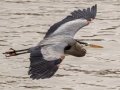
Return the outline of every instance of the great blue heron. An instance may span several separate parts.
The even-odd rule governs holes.
[[[76,32],[83,27],[89,24],[95,18],[97,11],[97,5],[96,5],[86,9],[80,10],[78,10],[71,12],[71,15],[69,15],[65,18],[59,22],[56,23],[52,26],[50,28],[46,34],[43,40],[39,42],[37,46],[22,50],[18,50],[10,49],[10,51],[3,53],[6,54],[9,56],[14,56],[26,53],[30,53],[30,67],[28,73],[32,79],[43,79],[52,77],[58,69],[61,63],[65,56],[65,54],[73,55],[74,56],[81,57],[85,55],[86,53],[86,48],[85,50],[84,46],[93,46],[92,44],[84,43],[86,42],[81,42],[73,38]],[[100,46],[95,46],[98,47],[102,47]]]

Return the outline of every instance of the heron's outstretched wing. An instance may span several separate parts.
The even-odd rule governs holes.
[[[30,78],[35,79],[43,79],[52,77],[58,69],[58,63],[59,65],[62,61],[62,59],[60,58],[63,54],[64,56],[64,48],[65,48],[67,44],[65,43],[61,43],[61,46],[59,42],[59,44],[52,45],[48,45],[40,47],[39,46],[34,48],[35,49],[31,51],[30,60],[31,64],[30,62],[30,68],[28,74],[31,75]]]
[[[46,34],[44,38],[46,38],[50,36],[65,34],[63,35],[69,35],[73,37],[78,30],[83,27],[87,25],[88,25],[87,20],[90,21],[92,20],[90,19],[94,19],[96,15],[97,11],[97,5],[96,5],[94,6],[93,6],[90,8],[85,9],[81,10],[77,10],[70,13],[72,14],[66,17],[66,18],[59,22],[54,24],[54,25],[50,27],[50,28]]]

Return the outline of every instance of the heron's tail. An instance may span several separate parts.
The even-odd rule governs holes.
[[[27,53],[29,53],[29,49],[16,50],[15,50],[11,48],[10,49],[10,50],[4,53],[3,53],[6,57],[15,56]]]

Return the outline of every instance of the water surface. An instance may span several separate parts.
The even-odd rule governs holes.
[[[120,0],[82,0],[84,1],[76,0],[0,0],[0,57],[0,90],[120,90],[120,33]],[[75,38],[90,43],[101,45],[105,48],[101,49],[89,49],[85,57],[80,58],[71,56],[67,56],[55,76],[50,79],[42,80],[31,80],[27,74],[28,69],[29,65],[29,54],[24,55],[16,57],[7,58],[1,54],[10,48],[22,49],[36,45],[44,36],[50,26],[57,22],[61,20],[74,10],[79,9],[90,7],[95,4],[98,4],[98,11],[96,19],[88,26],[80,30],[75,36]]]

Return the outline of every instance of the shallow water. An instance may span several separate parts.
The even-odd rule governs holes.
[[[120,9],[120,0],[82,0],[84,1],[76,0],[0,0],[0,57],[0,90],[57,90],[120,90],[120,47]],[[1,54],[10,48],[21,49],[33,46],[37,44],[44,36],[47,31],[51,25],[67,16],[70,12],[79,8],[80,9],[90,7],[95,4],[98,4],[98,11],[96,19],[88,26],[80,30],[75,36],[75,38],[89,43],[96,44],[100,45],[104,47],[103,49],[88,49],[86,56],[81,58],[70,56],[66,56],[66,58],[58,71],[55,76],[49,79],[43,80],[31,80],[27,74],[28,69],[29,65],[29,54],[24,55],[15,57],[7,58]]]

